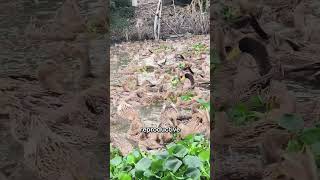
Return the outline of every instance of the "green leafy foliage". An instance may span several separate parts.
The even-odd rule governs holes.
[[[307,128],[309,129],[304,129],[300,136],[301,141],[306,144],[309,145],[316,144],[314,143],[320,142],[320,128]]]
[[[189,92],[187,92],[180,96],[181,100],[186,101],[188,101],[192,99],[193,96],[194,98],[194,94],[193,93],[188,91]]]
[[[146,153],[136,150],[130,153],[126,156],[122,156],[117,149],[111,147],[111,154],[110,169],[111,179],[118,180],[132,180],[139,179],[143,180],[156,179],[154,180],[166,179],[170,180],[187,179],[197,180],[198,179],[210,179],[210,150],[209,141],[202,135],[188,135],[185,139],[167,145],[166,148],[158,152]]]
[[[279,125],[284,128],[290,131],[295,132],[302,130],[304,126],[304,122],[302,118],[298,116],[291,114],[284,114],[278,121]]]
[[[186,64],[184,62],[180,62],[182,63],[179,63],[178,67],[181,69],[185,69]]]
[[[156,48],[153,50],[158,53],[161,52],[170,52],[174,50],[173,46],[171,46],[166,44],[162,44],[160,45]]]
[[[155,68],[152,66],[143,66],[137,70],[140,72],[143,73],[149,73],[153,72]]]
[[[236,104],[232,109],[228,111],[228,114],[235,125],[242,126],[240,125],[245,125],[248,123],[258,120],[260,116],[259,112],[254,111],[250,111],[248,107],[243,104]]]
[[[129,20],[134,17],[134,9],[131,5],[131,1],[129,0],[111,0],[110,4],[111,16],[111,24],[110,22],[111,30],[114,31],[122,31],[124,28],[129,26],[130,22]]]
[[[261,97],[262,96],[255,96],[251,97],[248,103],[248,108],[249,106],[250,110],[260,112],[266,112],[267,110],[266,104]]]
[[[175,87],[180,83],[180,81],[179,77],[176,76],[172,78],[174,79],[171,80],[171,84],[174,88]]]
[[[206,110],[210,111],[210,101],[208,101],[208,102],[203,99],[202,100],[201,98],[196,100],[200,105],[200,109],[208,109]]]
[[[286,147],[287,152],[297,152],[302,149],[303,145],[300,141],[296,139],[293,139],[289,141],[287,145],[287,149]]]
[[[193,44],[192,48],[195,53],[198,54],[204,53],[208,51],[208,47],[204,44],[200,43],[198,43],[194,45]]]
[[[312,151],[314,155],[317,166],[320,167],[320,128],[318,127],[308,128],[304,128],[304,123],[303,119],[299,116],[292,114],[284,114],[278,121],[279,126],[280,126],[293,133],[293,138],[288,142],[286,150],[289,152],[297,152],[301,151],[307,147],[309,147]]]
[[[223,19],[229,22],[231,22],[238,18],[239,16],[239,9],[229,6],[223,5],[223,7],[221,11],[222,12],[220,12],[223,17]]]
[[[246,125],[247,124],[255,121],[259,119],[263,116],[266,111],[266,106],[261,97],[259,96],[255,96],[251,97],[247,104],[245,104],[241,103],[237,104],[230,109],[228,110],[228,114],[233,123],[238,126]]]

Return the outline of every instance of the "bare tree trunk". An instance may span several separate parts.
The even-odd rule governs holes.
[[[136,0],[132,0],[132,6],[137,7],[138,5],[138,1]]]
[[[162,0],[159,0],[156,13],[155,15],[154,26],[154,34],[155,40],[159,40],[160,36],[160,27],[161,21],[160,23],[161,18],[162,4]]]
[[[198,0],[198,4],[200,8],[200,13],[201,23],[201,27],[202,33],[205,33],[205,26],[204,28],[205,24],[204,17],[203,12],[204,14],[203,7],[203,1],[199,0]]]
[[[176,15],[175,2],[175,0],[172,0],[174,11],[175,15]]]
[[[138,32],[138,37],[140,41],[142,38],[142,32],[141,28],[143,25],[143,20],[139,18],[138,18],[136,23],[136,27]]]
[[[126,27],[125,32],[126,41],[129,41],[128,28],[127,29]]]
[[[161,2],[159,16],[158,29],[158,40],[160,37],[161,23],[162,9],[162,0],[160,0]]]

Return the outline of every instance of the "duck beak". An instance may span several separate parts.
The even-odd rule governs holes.
[[[232,49],[230,53],[227,54],[227,60],[232,61],[230,60],[235,60],[240,54],[241,52],[239,48],[237,47],[236,47]]]

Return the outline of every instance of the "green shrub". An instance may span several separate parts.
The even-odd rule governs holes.
[[[220,12],[224,20],[228,21],[226,22],[231,22],[233,21],[239,17],[239,9],[234,8],[234,7],[223,5],[221,6],[223,7],[221,12]]]
[[[112,0],[111,3],[111,24],[110,22],[111,27],[111,31],[115,32],[119,32],[130,25],[129,20],[134,17],[134,7],[131,6],[131,0]]]
[[[210,179],[210,148],[209,141],[202,135],[189,135],[184,139],[177,142],[168,144],[164,150],[151,153],[147,153],[135,150],[126,156],[122,156],[117,149],[112,148],[111,151],[110,171],[111,179],[118,180],[129,180],[133,179],[146,180],[159,179],[166,180],[186,179],[195,180]]]
[[[260,119],[267,110],[265,101],[264,103],[262,99],[260,96],[254,96],[250,98],[249,102],[245,104],[243,103],[239,103],[232,107],[228,112],[228,114],[234,124],[239,126],[249,124],[247,123],[253,122]]]
[[[207,47],[205,46],[207,45],[200,43],[196,43],[198,44],[194,44],[192,47],[193,50],[197,55],[201,53],[205,53],[208,52],[209,48]]]
[[[131,6],[131,0],[111,0],[112,7],[111,5],[112,8],[117,7],[127,7]]]
[[[286,150],[289,152],[296,152],[303,151],[306,147],[310,148],[314,155],[315,161],[319,169],[320,167],[320,128],[318,127],[305,128],[304,125],[304,120],[300,116],[293,114],[285,114],[277,120],[278,124],[283,128],[284,128],[290,132],[293,133],[293,136],[289,141],[287,145]]]

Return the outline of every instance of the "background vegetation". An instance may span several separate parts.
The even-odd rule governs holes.
[[[110,171],[111,177],[112,179],[123,180],[139,179],[144,180],[158,179],[167,180],[180,179],[187,180],[210,179],[210,148],[209,141],[202,135],[190,135],[182,140],[168,144],[165,150],[153,153],[147,153],[136,150],[124,157],[120,155],[120,152],[116,149],[112,148],[111,152]]]
[[[123,34],[125,29],[129,27],[130,23],[130,20],[134,18],[135,11],[133,6],[131,6],[131,0],[111,0],[110,4],[111,16],[111,24],[110,22],[111,30],[111,34]]]

